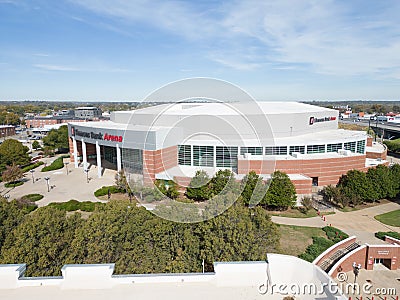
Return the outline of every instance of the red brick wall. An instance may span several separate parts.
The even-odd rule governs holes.
[[[312,192],[312,180],[310,177],[309,179],[293,180],[291,180],[296,189],[296,193],[300,195],[305,194],[311,194]]]
[[[73,142],[72,138],[69,138],[69,145],[70,161],[73,162],[74,162],[74,155],[73,150],[74,152],[73,146]],[[81,141],[77,141],[77,149],[78,154],[77,154],[78,156],[82,155],[82,146]]]
[[[25,120],[27,128],[39,128],[44,126],[45,125],[52,125],[61,123],[61,120],[55,119],[29,119]]]
[[[385,149],[385,151],[381,153],[373,152],[366,152],[366,157],[371,159],[375,159],[379,158],[383,160],[386,160],[387,156],[387,149]]]
[[[385,241],[391,244],[396,245],[400,245],[400,240],[387,236],[385,236]]]
[[[368,250],[366,246],[355,249],[349,257],[344,261],[340,264],[338,265],[336,269],[330,271],[330,275],[333,279],[334,278],[336,277],[338,272],[348,272],[352,270],[353,270],[353,262],[356,262],[356,264],[361,264],[362,268],[365,269],[366,267],[366,260],[367,250]]]
[[[0,137],[4,137],[11,136],[16,134],[15,131],[15,127],[3,127],[5,128],[0,128]]]
[[[346,174],[349,170],[354,169],[365,171],[365,155],[359,155],[355,156],[346,156],[338,158],[322,159],[301,159],[279,160],[274,161],[248,160],[239,159],[238,164],[238,174],[246,174],[253,170],[259,174],[269,174],[276,170],[282,171],[288,174],[302,174],[311,177],[318,177],[319,185],[322,186],[330,184],[337,184],[338,181],[341,175]]]
[[[387,266],[390,270],[395,270],[400,267],[399,266],[398,260],[400,253],[400,246],[398,247],[392,247],[394,246],[386,247],[370,245],[368,248],[367,264],[366,269],[368,270],[372,270],[373,268],[373,262],[375,258],[387,259],[391,259],[391,264]]]
[[[315,261],[315,264],[319,266],[321,265],[324,260],[325,260],[335,253],[337,250],[345,248],[350,245],[356,242],[356,237],[349,237],[349,238],[343,241],[343,243],[337,243],[326,250],[327,252],[317,261]]]
[[[151,183],[155,178],[155,174],[162,172],[177,165],[178,164],[177,159],[177,146],[172,146],[170,147],[154,151],[147,150],[143,150],[143,177],[144,183]]]
[[[373,142],[373,138],[369,136],[368,135],[367,140],[366,146],[371,147]]]

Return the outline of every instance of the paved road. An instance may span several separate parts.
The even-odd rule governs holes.
[[[75,199],[79,201],[100,201],[94,196],[93,192],[99,188],[106,185],[113,185],[115,181],[115,171],[111,170],[105,170],[102,178],[97,178],[97,166],[90,166],[89,177],[89,183],[87,183],[86,176],[82,168],[75,169],[73,164],[68,165],[69,174],[67,176],[66,168],[48,172],[40,172],[42,166],[36,168],[34,173],[35,183],[32,182],[32,175],[28,172],[25,178],[26,182],[21,186],[11,189],[5,188],[3,182],[0,186],[0,191],[3,196],[6,193],[10,195],[10,199],[18,198],[26,194],[37,193],[44,195],[43,199],[36,202],[39,206],[44,206],[51,202],[65,202],[71,199]],[[47,185],[44,177],[50,177],[49,184],[51,187],[49,193],[47,190]],[[48,164],[56,158],[46,159],[47,163]],[[68,162],[68,159],[63,160]]]
[[[376,220],[374,216],[394,210],[400,209],[400,204],[392,202],[390,203],[384,204],[351,212],[344,212],[336,211],[336,213],[332,215],[327,215],[325,223],[320,217],[306,218],[307,219],[291,218],[272,216],[272,221],[279,224],[314,227],[322,227],[331,224],[335,227],[340,229],[350,235],[356,235],[361,242],[366,243],[382,243],[380,239],[375,238],[374,233],[378,231],[393,231],[400,232],[400,227],[395,227],[386,225]]]

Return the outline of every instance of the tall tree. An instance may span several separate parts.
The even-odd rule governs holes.
[[[379,198],[379,194],[373,187],[370,180],[367,177],[365,173],[358,170],[349,170],[346,175],[342,175],[338,182],[337,186],[340,190],[342,196],[347,198],[346,202],[356,205],[362,203],[363,201],[367,201],[371,202],[376,200]]]
[[[251,206],[256,205],[260,203],[264,197],[266,193],[267,187],[263,182],[263,178],[258,175],[257,175],[255,171],[250,171],[249,174],[244,177],[241,182],[242,198],[243,196],[244,203]]]
[[[213,195],[217,195],[221,193],[225,194],[228,192],[238,192],[239,187],[235,179],[234,175],[230,170],[226,169],[224,170],[219,170],[212,178],[210,182],[210,188],[211,192]]]
[[[397,191],[389,168],[384,165],[379,165],[374,168],[369,168],[366,174],[372,188],[377,194],[377,199],[389,198],[393,198],[397,195]]]
[[[287,174],[279,171],[275,171],[271,176],[271,181],[269,187],[263,200],[262,204],[266,204],[268,206],[279,209],[286,209],[296,204],[296,191],[294,186]]]
[[[189,199],[193,199],[197,201],[202,201],[210,199],[211,195],[211,190],[210,192],[209,185],[210,179],[208,175],[205,171],[201,170],[195,172],[195,174],[186,190],[186,195]]]
[[[25,146],[17,140],[11,139],[7,139],[2,143],[0,145],[0,170],[4,170],[6,165],[10,166],[14,163],[17,165],[25,165],[30,162],[30,158],[28,152],[29,148]]]
[[[69,148],[68,134],[68,130],[67,126],[62,126],[58,129],[52,129],[43,139],[43,144],[54,149],[65,149]]]
[[[21,168],[14,163],[10,166],[6,166],[6,170],[2,172],[2,177],[3,181],[8,182],[8,183],[13,182],[15,186],[15,182],[19,180],[24,177],[24,174]]]
[[[75,230],[81,227],[82,221],[79,214],[75,214],[66,218],[66,212],[48,206],[43,208],[37,209],[35,213],[29,214],[19,226],[14,230],[12,234],[8,235],[2,248],[0,262],[8,264],[23,262],[27,264],[26,276],[48,276],[61,275],[61,266],[65,264],[67,255],[70,253],[71,249],[70,245],[75,235]]]

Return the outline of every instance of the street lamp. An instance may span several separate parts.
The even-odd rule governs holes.
[[[66,174],[68,175],[69,174],[68,169],[68,164],[70,163],[66,162],[64,164],[66,168]]]
[[[34,184],[35,183],[34,178],[34,174],[35,170],[31,169],[33,170],[30,170],[30,172],[32,175],[32,183]]]
[[[86,174],[87,183],[89,183],[89,176],[88,178],[89,169],[84,169],[84,171]]]
[[[50,191],[49,182],[50,178],[48,177],[43,178],[46,180],[48,192]]]
[[[353,262],[352,266],[353,268],[353,272],[355,277],[354,280],[354,288],[356,283],[357,277],[361,268],[361,264],[358,264],[357,266],[356,262]]]

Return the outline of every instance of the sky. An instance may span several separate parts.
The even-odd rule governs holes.
[[[201,0],[196,1],[140,0],[0,0],[0,100],[139,101],[158,88],[170,82],[192,77],[210,77],[230,82],[242,88],[258,100],[292,101],[297,100],[400,100],[400,0],[307,1],[299,0],[231,0],[227,1]]]

